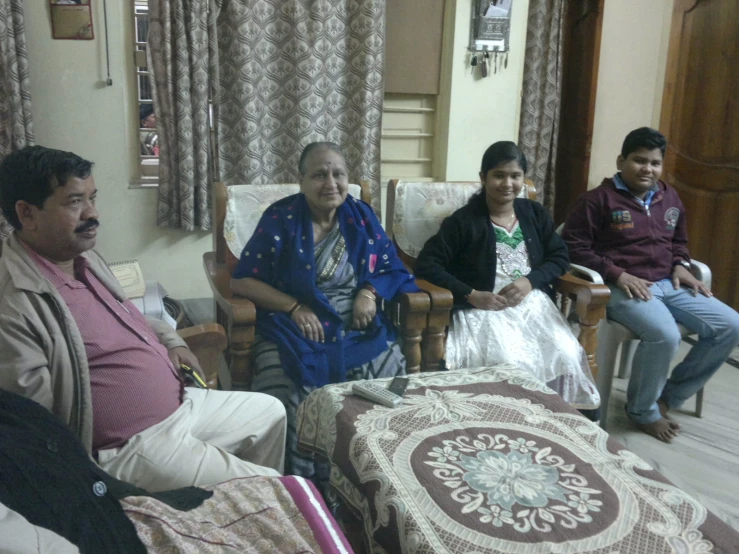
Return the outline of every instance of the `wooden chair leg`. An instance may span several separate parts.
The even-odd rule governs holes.
[[[229,352],[230,350],[229,370],[232,382],[231,388],[235,391],[250,391],[253,379],[251,351],[254,340],[254,326],[232,326],[229,333],[230,345]]]
[[[589,309],[584,313],[579,313],[580,319],[580,332],[578,340],[586,353],[588,361],[593,377],[597,383],[599,370],[596,358],[596,352],[598,345],[597,332],[599,322],[605,317],[605,305],[591,305]]]
[[[444,354],[445,354],[446,326],[428,326],[423,333],[422,348],[422,371],[438,371],[442,369]]]
[[[422,350],[422,371],[438,371],[442,369],[444,355],[445,353],[446,331],[450,322],[450,309],[442,309],[440,310],[432,310],[428,313],[426,327],[423,337]]]
[[[422,330],[425,325],[426,314],[408,314],[402,324],[403,347],[403,351],[406,361],[406,373],[410,374],[421,372],[421,366],[422,354],[421,350]]]
[[[703,407],[704,403],[704,388],[701,388],[696,395],[696,407],[695,414],[697,418],[702,418]]]

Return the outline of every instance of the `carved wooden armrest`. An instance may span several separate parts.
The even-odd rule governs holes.
[[[562,295],[564,304],[565,299],[575,299],[575,310],[579,318],[580,332],[578,339],[586,353],[593,377],[597,380],[598,368],[595,359],[595,355],[597,348],[597,329],[599,322],[606,317],[606,307],[610,298],[610,289],[604,285],[594,284],[569,274],[565,274],[559,278],[555,284],[555,290]]]
[[[195,355],[200,363],[204,373],[206,382],[210,388],[217,388],[219,363],[221,355],[226,347],[228,342],[226,333],[223,327],[215,322],[209,324],[192,326],[178,331],[178,335],[184,340],[188,347]]]
[[[204,264],[206,272],[214,298],[219,307],[223,311],[230,321],[236,324],[254,324],[256,321],[256,308],[252,301],[234,294],[230,287],[231,276],[225,264],[220,264],[216,263],[214,253],[210,252],[204,255]]]
[[[225,327],[229,341],[228,358],[233,390],[250,390],[252,377],[251,366],[251,348],[254,341],[256,317],[256,307],[249,299],[235,295],[230,288],[231,275],[225,264],[217,263],[215,259],[215,252],[204,253],[204,266],[217,308],[217,321]]]
[[[453,294],[448,290],[421,279],[416,279],[416,284],[429,296],[431,303],[431,309],[428,314],[426,327],[422,343],[422,371],[436,371],[441,369],[445,351],[446,331],[451,319],[451,311],[454,303]]]
[[[403,353],[406,359],[406,373],[416,373],[420,371],[422,358],[421,347],[422,335],[426,326],[427,318],[430,308],[430,298],[425,292],[414,292],[412,293],[402,293],[395,297],[389,305],[391,312],[394,316],[393,321],[399,329],[403,338]]]

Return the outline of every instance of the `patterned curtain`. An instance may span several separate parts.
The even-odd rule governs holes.
[[[561,97],[563,32],[565,0],[530,0],[529,7],[519,139],[519,144],[526,156],[529,163],[528,177],[535,183],[539,198],[551,213],[554,205],[555,183],[554,184]]]
[[[28,70],[28,54],[26,46],[23,9],[23,0],[0,0],[0,159],[12,151],[34,144],[34,138],[31,111],[31,100]],[[13,229],[0,214],[0,243]]]
[[[383,94],[385,0],[225,0],[218,20],[220,73],[218,100],[218,132],[220,176],[225,183],[277,183],[296,182],[298,158],[304,146],[313,141],[334,141],[344,149],[351,181],[370,180],[373,208],[380,210],[380,140]]]
[[[157,225],[192,231],[196,229],[209,230],[211,225],[210,196],[210,145],[209,102],[212,86],[217,78],[217,40],[215,25],[220,0],[150,0],[148,52],[153,81],[153,100],[156,110],[160,149]]]

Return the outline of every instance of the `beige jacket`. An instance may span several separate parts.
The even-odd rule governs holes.
[[[0,387],[31,399],[46,407],[68,424],[90,453],[92,445],[92,408],[89,369],[83,340],[74,319],[62,298],[53,285],[46,280],[13,233],[5,242],[0,260]],[[119,301],[127,298],[115,278],[99,255],[92,251],[82,255],[89,261],[91,270]],[[169,325],[160,320],[148,319],[159,340],[168,350],[186,344]]]

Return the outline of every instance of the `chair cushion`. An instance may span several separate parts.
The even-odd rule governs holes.
[[[480,182],[458,183],[432,182],[416,182],[398,181],[395,191],[395,203],[392,224],[393,237],[401,251],[416,259],[426,241],[438,231],[443,220],[465,204],[473,194],[479,191],[481,186]]]
[[[268,184],[266,185],[231,185],[226,187],[228,195],[224,225],[224,237],[228,246],[227,259],[229,253],[238,260],[244,247],[252,235],[264,211],[273,203],[285,197],[299,192],[299,184]],[[357,198],[361,198],[361,186],[356,184],[349,184],[349,194]]]
[[[396,185],[394,207],[392,218],[392,233],[398,247],[407,255],[417,258],[426,241],[438,231],[443,220],[457,210],[466,204],[471,196],[480,190],[481,186],[480,182],[420,182],[398,181]],[[527,187],[523,185],[519,197],[527,197]]]

